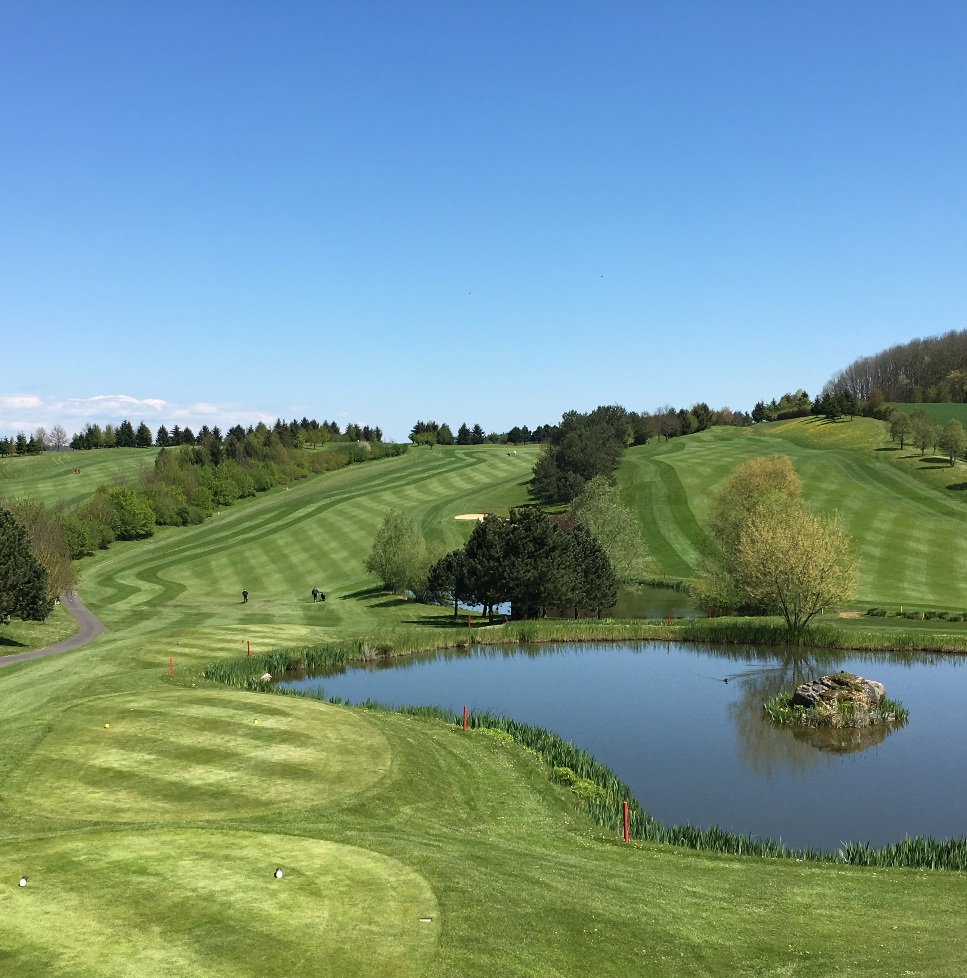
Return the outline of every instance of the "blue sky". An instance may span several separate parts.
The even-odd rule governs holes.
[[[212,2],[7,2],[0,14],[0,433],[129,420],[197,426],[306,416],[377,425],[401,439],[419,419],[483,425],[488,431],[557,421],[564,411],[618,402],[635,411],[705,402],[740,410],[801,386],[812,394],[853,359],[917,337],[967,328],[967,6],[960,2],[566,2]]]

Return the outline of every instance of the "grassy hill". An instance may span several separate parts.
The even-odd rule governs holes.
[[[114,448],[84,451],[46,452],[37,456],[7,457],[0,460],[0,497],[15,498],[19,496],[28,496],[49,506],[59,501],[68,506],[76,505],[94,493],[98,485],[119,480],[135,481],[141,469],[153,467],[158,449]],[[79,473],[74,473],[74,467],[81,469]]]
[[[146,542],[121,544],[82,563],[80,594],[107,626],[103,637],[78,652],[0,669],[0,963],[3,972],[23,976],[429,976],[712,975],[871,976],[889,972],[955,976],[967,971],[967,949],[960,938],[967,901],[967,876],[726,857],[648,844],[625,845],[591,824],[530,752],[481,732],[464,734],[439,722],[218,687],[200,678],[203,664],[254,650],[443,624],[448,611],[409,604],[376,590],[361,566],[385,509],[399,505],[413,514],[441,550],[463,542],[471,526],[452,517],[522,503],[537,450],[482,447],[423,450],[306,480],[237,505],[201,526],[164,530]],[[864,588],[872,595],[915,584],[914,568],[955,524],[957,506],[898,470],[878,450],[877,429],[860,422],[823,428],[795,422],[697,436],[630,452],[620,477],[648,532],[656,566],[678,575],[693,566],[708,493],[739,459],[778,450],[792,455],[815,505],[842,508],[854,528],[870,527],[863,546]],[[904,571],[884,584],[877,578],[879,534],[892,541]],[[311,586],[324,588],[329,600],[313,606]],[[943,532],[919,524],[937,519]]]
[[[718,428],[685,438],[630,449],[618,475],[627,500],[636,508],[658,574],[680,579],[692,576],[700,560],[700,527],[715,491],[740,462],[755,455],[788,454],[802,480],[805,497],[818,511],[840,513],[853,537],[859,557],[860,583],[853,607],[864,610],[873,606],[909,606],[955,611],[967,610],[967,594],[961,585],[967,571],[967,540],[961,531],[967,512],[961,493],[939,489],[905,467],[912,463],[918,469],[950,468],[935,461],[895,451],[882,422],[859,418],[831,423],[813,417],[763,424],[747,429]],[[958,480],[966,479],[962,468]]]

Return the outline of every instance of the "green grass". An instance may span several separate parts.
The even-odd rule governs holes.
[[[21,621],[13,618],[7,625],[0,625],[0,656],[15,654],[28,650],[52,645],[77,632],[76,622],[61,605],[57,604],[49,617],[42,622]]]
[[[802,480],[805,498],[821,513],[839,512],[853,537],[859,559],[860,583],[852,608],[864,610],[878,604],[907,604],[944,610],[962,610],[967,599],[961,584],[967,574],[967,537],[961,532],[967,509],[959,495],[939,492],[894,463],[894,454],[884,423],[860,418],[832,423],[810,418],[758,425],[751,429],[715,429],[701,434],[629,450],[618,476],[626,498],[639,514],[658,574],[677,579],[693,575],[700,561],[700,527],[716,490],[740,462],[756,455],[788,454]]]
[[[82,651],[0,669],[0,972],[28,976],[177,975],[455,975],[870,976],[890,973],[958,976],[967,970],[967,949],[960,938],[967,902],[967,875],[715,855],[655,842],[622,843],[589,819],[569,786],[554,782],[544,761],[519,744],[424,717],[386,714],[228,688],[203,679],[203,667],[281,648],[366,639],[374,644],[451,632],[447,609],[416,606],[380,592],[362,567],[373,533],[390,505],[408,509],[440,547],[459,546],[472,529],[453,516],[521,504],[537,450],[484,447],[425,450],[313,478],[239,504],[199,527],[163,530],[147,542],[120,544],[81,563],[80,595],[107,625],[104,635]],[[958,508],[862,446],[823,448],[823,432],[777,425],[724,434],[718,432],[633,451],[620,477],[633,497],[635,470],[653,488],[635,501],[649,531],[660,524],[666,549],[651,548],[657,569],[692,567],[707,488],[744,457],[762,451],[790,451],[816,503],[850,505],[848,472],[873,480],[868,506],[893,507],[897,518],[952,520]],[[880,586],[869,568],[872,604],[895,604],[905,578]],[[921,532],[895,535],[905,565],[914,565]],[[316,584],[329,600],[313,606],[309,591]],[[924,586],[922,607],[939,606]],[[856,520],[875,518],[856,503]]]
[[[967,427],[967,404],[957,403],[898,403],[893,405],[894,409],[904,413],[911,414],[918,409],[922,409],[930,421],[936,424],[943,424],[952,419],[956,419]]]
[[[0,458],[0,497],[13,498],[27,496],[48,506],[60,501],[71,507],[92,496],[99,485],[121,479],[133,483],[142,469],[152,468],[159,449],[115,449],[82,451],[46,452],[37,456],[10,457]],[[79,475],[72,472],[75,467],[80,469]]]

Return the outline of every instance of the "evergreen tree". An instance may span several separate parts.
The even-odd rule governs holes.
[[[117,430],[115,438],[116,446],[123,448],[131,448],[136,447],[136,438],[135,431],[132,424],[129,420],[123,420]]]
[[[0,509],[0,623],[7,624],[12,617],[32,621],[41,621],[47,618],[53,607],[53,599],[47,593],[47,573],[31,551],[26,529],[5,509]]]
[[[152,446],[152,435],[150,430],[146,424],[142,420],[135,434],[135,446],[141,448],[147,448]]]

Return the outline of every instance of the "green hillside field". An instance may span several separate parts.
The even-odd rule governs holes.
[[[946,402],[942,403],[927,402],[923,403],[898,403],[891,405],[895,410],[905,413],[910,414],[919,409],[923,410],[930,421],[936,424],[943,424],[952,419],[960,421],[963,425],[967,426],[967,404]]]
[[[757,455],[787,454],[791,458],[803,484],[804,496],[815,509],[824,513],[839,512],[852,535],[859,559],[860,585],[852,607],[860,611],[877,606],[896,608],[902,606],[962,612],[967,609],[967,536],[962,531],[967,515],[963,487],[956,489],[933,486],[922,476],[935,469],[950,470],[946,463],[895,449],[883,422],[863,418],[828,422],[815,417],[756,425],[751,428],[717,428],[695,435],[629,450],[619,474],[625,497],[637,512],[653,559],[655,575],[681,580],[693,576],[700,560],[701,526],[716,490],[740,462]],[[967,483],[967,469],[961,466],[952,478]]]
[[[0,668],[0,973],[33,976],[414,976],[877,976],[883,973],[958,976],[967,970],[961,923],[967,910],[967,875],[722,856],[646,843],[625,844],[587,819],[572,793],[553,783],[538,756],[504,739],[435,721],[222,687],[201,678],[206,663],[274,648],[447,627],[448,609],[415,605],[381,592],[362,567],[374,533],[388,507],[406,509],[441,550],[462,544],[473,525],[453,517],[522,504],[538,448],[429,448],[315,477],[237,504],[201,526],[163,530],[148,541],[120,544],[80,563],[80,596],[105,624],[105,634],[80,651]],[[882,448],[880,429],[859,420],[850,427],[785,423],[709,433],[630,451],[620,473],[622,488],[640,515],[657,573],[685,577],[697,561],[698,529],[711,493],[735,463],[752,454],[786,451],[793,457],[813,505],[843,511],[861,547],[864,601],[898,599],[909,591],[959,607],[954,586],[928,565],[942,545],[963,559],[950,534],[963,507],[897,469]],[[26,468],[21,477],[51,501],[58,493]],[[311,603],[313,585],[327,592],[325,604]]]

